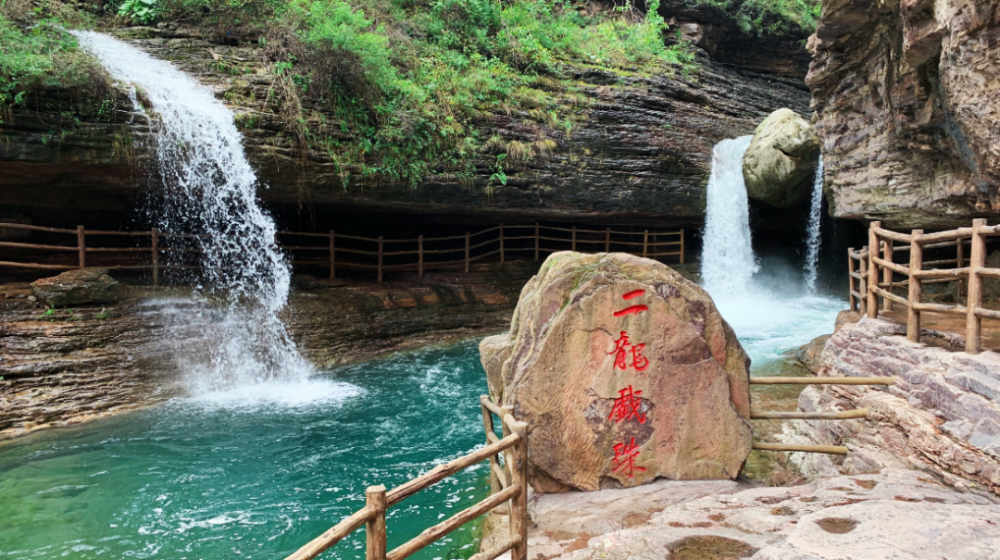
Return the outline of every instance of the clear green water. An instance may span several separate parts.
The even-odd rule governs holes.
[[[444,461],[461,455],[484,443],[478,398],[485,390],[485,378],[478,360],[477,340],[448,347],[430,348],[337,369],[316,380],[300,385],[269,384],[237,392],[190,399],[177,399],[157,407],[70,429],[47,431],[0,446],[0,558],[145,559],[189,559],[282,558],[364,504],[364,489],[373,483],[394,487]],[[486,469],[482,464],[418,494],[390,510],[388,522],[390,548],[488,495]],[[474,552],[476,527],[470,525],[413,557],[421,560],[468,556]],[[327,553],[322,558],[364,558],[363,529]]]

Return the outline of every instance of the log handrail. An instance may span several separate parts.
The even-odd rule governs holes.
[[[951,230],[929,233],[913,229],[908,235],[883,228],[878,220],[869,225],[869,246],[885,251],[881,257],[878,250],[848,250],[849,299],[852,310],[857,310],[859,299],[864,313],[870,318],[877,318],[879,310],[877,304],[880,297],[883,302],[882,310],[891,310],[892,301],[907,307],[907,340],[919,343],[921,330],[920,312],[946,313],[966,316],[966,353],[977,354],[982,350],[982,318],[1000,319],[1000,310],[984,309],[982,282],[983,277],[1000,278],[1000,269],[985,267],[986,237],[1000,235],[1000,225],[988,226],[985,219],[976,218],[971,227],[961,227]],[[965,293],[966,304],[949,305],[922,302],[922,285],[958,281],[958,297]],[[955,257],[924,260],[925,251],[936,249],[955,249]],[[908,252],[908,265],[892,262],[893,253]],[[905,296],[892,292],[893,288],[906,286],[907,292]],[[892,277],[893,273],[905,276],[906,281],[896,282]],[[882,282],[877,282],[880,267],[884,277]],[[855,261],[859,261],[862,269],[860,273],[856,270]],[[898,241],[906,244],[894,248],[893,243]],[[965,248],[966,243],[971,247],[967,255]],[[937,268],[944,265],[952,268]],[[855,280],[859,283],[856,291]]]
[[[511,560],[527,560],[527,424],[514,420],[511,407],[498,407],[485,395],[480,400],[487,443],[484,447],[441,465],[387,492],[384,486],[370,486],[366,492],[366,505],[326,531],[289,556],[284,560],[312,560],[366,524],[366,560],[402,560],[447,535],[466,523],[506,503],[510,509],[510,536],[491,549],[476,555],[475,558],[491,560],[508,551],[512,551]],[[386,548],[386,510],[413,495],[483,460],[489,460],[492,486],[489,496],[445,520],[423,531],[419,535],[388,552]],[[502,439],[495,435],[493,420],[494,412],[500,416],[505,435]],[[502,470],[498,459],[500,453],[508,454]]]
[[[428,237],[419,236],[412,239],[391,239],[350,235],[331,230],[327,233],[283,231],[275,232],[275,242],[281,235],[295,238],[297,244],[278,244],[283,249],[294,252],[329,253],[326,259],[291,259],[291,264],[327,267],[331,279],[336,278],[336,269],[375,270],[380,281],[384,270],[416,270],[422,279],[424,269],[465,264],[466,273],[470,271],[472,263],[498,256],[502,264],[509,254],[532,254],[535,261],[540,260],[541,252],[556,252],[565,244],[575,251],[582,244],[595,251],[611,251],[613,244],[618,249],[656,259],[674,258],[684,263],[684,230],[644,231],[597,230],[544,226],[536,224],[500,225],[458,236]],[[0,241],[0,247],[46,251],[77,252],[76,264],[60,264],[17,262],[8,258],[0,266],[25,269],[60,270],[85,267],[87,253],[150,253],[150,264],[108,266],[112,268],[153,269],[154,286],[159,285],[159,270],[198,268],[185,265],[159,266],[160,253],[202,252],[197,248],[164,246],[162,242],[172,239],[209,239],[210,235],[143,231],[86,230],[82,225],[73,230],[4,222],[0,222],[0,229],[8,228],[77,235],[77,243],[73,245],[58,245]],[[125,247],[88,247],[86,241],[88,235],[151,237],[149,246]],[[454,247],[426,248],[426,243],[465,241]],[[412,244],[415,249],[386,250],[386,244]],[[529,230],[529,235],[505,236],[504,229]],[[313,245],[303,244],[306,238],[327,239],[327,243]],[[551,234],[567,231],[571,236],[563,238]],[[559,245],[555,247],[542,245],[543,240]],[[585,238],[580,234],[590,234],[601,238]],[[338,244],[338,240],[358,243]],[[483,251],[491,246],[500,248]],[[460,259],[448,259],[453,254]],[[625,237],[615,239],[611,235]],[[343,258],[352,255],[357,258]]]

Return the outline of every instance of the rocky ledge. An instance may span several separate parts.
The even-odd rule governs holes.
[[[185,297],[185,291],[128,288],[119,303],[47,309],[29,298],[29,285],[0,285],[0,411],[0,440],[44,427],[64,425],[146,406],[183,394],[182,375],[173,356],[181,353],[189,355],[211,341],[212,313]],[[286,315],[287,324],[303,355],[319,369],[351,361],[370,358],[398,349],[501,330],[509,322],[519,288],[534,271],[536,263],[510,263],[501,267],[485,267],[468,275],[428,274],[424,282],[374,285],[346,285],[341,282],[300,280],[300,289],[294,291]]]
[[[807,360],[819,376],[850,376],[861,377],[896,376],[897,383],[887,388],[839,385],[807,388],[799,397],[799,409],[806,411],[834,411],[868,408],[871,416],[863,420],[818,420],[789,422],[782,438],[786,443],[810,443],[846,445],[850,452],[845,458],[814,454],[792,454],[791,460],[798,463],[805,475],[862,473],[877,471],[887,467],[920,469],[935,473],[949,484],[961,489],[1000,492],[1000,355],[990,351],[974,356],[959,350],[913,343],[906,340],[903,326],[880,320],[862,319],[859,323],[845,325],[828,340],[818,360]]]
[[[931,475],[914,471],[889,469],[878,474],[821,477],[808,484],[789,487],[743,487],[732,481],[662,481],[634,488],[596,492],[536,495],[530,503],[533,525],[529,531],[529,559],[534,560],[620,560],[631,558],[704,559],[712,558],[770,560],[898,559],[909,560],[946,557],[952,560],[996,558],[1000,540],[1000,505],[988,497],[954,491]],[[487,527],[490,535],[504,535],[504,519],[497,515]]]

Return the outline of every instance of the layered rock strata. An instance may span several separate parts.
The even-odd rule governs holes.
[[[265,66],[261,48],[218,43],[215,30],[172,25],[163,28],[130,30],[137,46],[194,74],[228,103],[244,133],[246,153],[266,188],[259,192],[264,201],[297,207],[311,205],[339,212],[362,211],[433,213],[468,222],[471,216],[528,219],[590,218],[652,223],[663,218],[699,224],[705,207],[704,187],[710,170],[712,146],[719,140],[748,133],[776,107],[789,107],[802,114],[808,113],[808,92],[794,79],[740,71],[727,64],[718,64],[702,52],[697,69],[654,75],[620,72],[587,66],[565,66],[555,85],[538,90],[538,95],[554,99],[563,118],[557,127],[530,106],[508,112],[482,113],[473,124],[485,139],[497,135],[507,153],[505,186],[489,182],[496,166],[496,153],[486,151],[473,157],[470,177],[437,169],[417,185],[375,177],[364,179],[360,167],[342,164],[323,147],[301,148],[274,103],[276,76]],[[40,98],[38,105],[15,110],[0,132],[0,163],[0,203],[30,214],[72,201],[72,207],[128,210],[138,202],[135,180],[144,180],[148,170],[150,126],[145,119],[131,114],[127,99],[115,99],[116,112],[80,114],[76,120],[60,118],[59,113],[77,111],[65,97],[52,94]],[[304,101],[303,112],[311,134],[351,143],[330,107]],[[785,75],[797,72],[762,61],[759,67]],[[561,91],[561,83],[572,83],[580,94]],[[772,46],[799,52],[795,42]],[[517,153],[510,146],[515,142],[524,149]]]
[[[813,60],[806,80],[813,93],[813,106],[817,114],[816,129],[822,141],[827,185],[833,214],[838,217],[880,219],[892,227],[943,227],[967,226],[972,216],[996,216],[1000,208],[1000,155],[994,147],[1000,142],[1000,101],[995,94],[1000,85],[995,63],[1000,53],[1000,11],[995,0],[826,0],[816,34],[810,40]]]
[[[51,312],[29,299],[27,285],[0,287],[0,433],[0,440],[42,427],[64,425],[150,405],[184,393],[183,372],[177,368],[176,355],[190,356],[212,340],[213,312],[193,303],[180,292],[131,289],[119,304],[55,309]],[[518,288],[534,268],[519,270],[520,264],[511,264],[504,270],[484,271],[459,278],[447,275],[428,275],[426,282],[407,285],[353,286],[316,282],[293,292],[286,316],[287,325],[302,354],[319,369],[354,360],[368,359],[395,349],[497,330],[509,323]]]
[[[734,479],[750,450],[749,401],[749,358],[705,291],[659,262],[620,253],[586,255],[564,251],[550,256],[522,291],[509,332],[482,340],[480,350],[491,393],[501,404],[513,406],[515,417],[531,425],[528,445],[530,475],[535,489],[543,491],[574,489],[587,491],[648,483],[660,477],[676,479]]]
[[[894,376],[898,383],[887,388],[839,385],[807,388],[799,397],[799,408],[805,411],[834,411],[869,408],[869,419],[796,421],[790,423],[781,439],[788,442],[846,445],[850,454],[842,458],[813,454],[792,454],[792,460],[799,463],[805,475],[873,472],[887,467],[921,469],[933,472],[949,483],[960,488],[978,488],[1000,493],[1000,355],[989,351],[973,356],[962,351],[907,342],[904,327],[881,320],[862,319],[859,323],[845,325],[829,339],[818,361],[818,375],[863,377]]]

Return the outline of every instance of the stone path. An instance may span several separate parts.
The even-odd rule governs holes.
[[[749,558],[758,560],[913,559],[1000,559],[1000,507],[989,497],[950,490],[931,475],[916,471],[899,469],[864,475],[825,477],[801,486],[745,488],[731,481],[662,481],[636,488],[588,493],[545,494],[531,498],[534,525],[529,532],[529,558],[533,560],[613,560],[638,559],[699,560]]]

